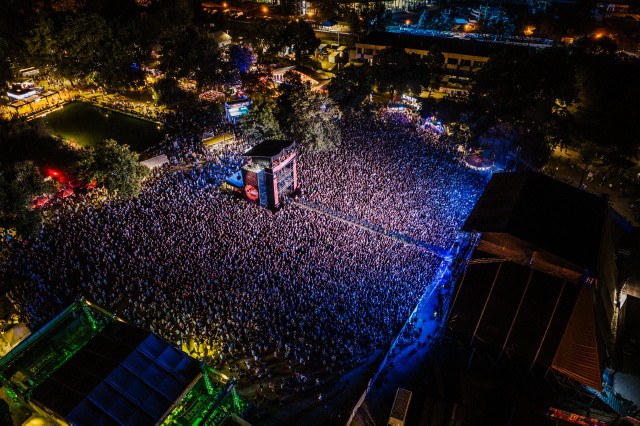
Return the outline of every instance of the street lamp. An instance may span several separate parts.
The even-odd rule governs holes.
[[[262,12],[266,14],[267,12],[268,14],[268,8],[265,6],[262,7]]]

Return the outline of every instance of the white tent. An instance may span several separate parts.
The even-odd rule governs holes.
[[[150,169],[161,166],[164,164],[169,162],[169,161],[168,157],[164,154],[157,156],[141,162],[141,164],[149,168]]]
[[[215,40],[218,45],[218,47],[224,47],[230,45],[232,42],[232,38],[230,35],[223,31],[217,31],[212,34],[214,40]]]

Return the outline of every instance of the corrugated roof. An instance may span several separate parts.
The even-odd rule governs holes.
[[[478,339],[488,345],[505,351],[520,360],[526,365],[530,365],[534,362],[549,366],[558,347],[560,340],[568,321],[580,287],[576,284],[569,283],[561,279],[516,263],[496,261],[492,263],[481,263],[468,265],[464,278],[458,285],[457,294],[452,307],[448,327],[455,335],[470,336],[475,332]],[[488,257],[483,253],[477,255],[481,257]]]
[[[32,399],[47,407],[74,424],[121,424],[152,425],[161,421],[169,409],[180,397],[200,374],[200,363],[165,341],[152,334],[125,323],[113,322],[107,326],[34,391]]]
[[[552,367],[558,371],[598,391],[602,391],[602,384],[604,357],[601,353],[603,349],[598,343],[598,339],[593,302],[593,287],[582,286],[581,290],[559,347],[553,360]]]

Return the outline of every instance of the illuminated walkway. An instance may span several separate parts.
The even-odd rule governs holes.
[[[380,226],[372,224],[366,221],[358,219],[346,214],[327,208],[306,200],[296,198],[293,202],[303,208],[324,214],[349,224],[354,225],[362,229],[379,234],[407,245],[411,245],[422,248],[442,258],[451,258],[451,253],[447,250],[441,247],[427,243],[423,241],[415,239],[393,231],[386,230]]]

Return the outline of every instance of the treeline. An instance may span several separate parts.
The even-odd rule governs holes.
[[[493,56],[473,77],[473,82],[467,94],[443,99],[426,99],[423,103],[423,115],[434,115],[452,125],[451,142],[486,150],[488,155],[502,161],[516,153],[520,159],[533,166],[545,165],[554,146],[571,146],[583,151],[599,150],[611,165],[625,164],[625,159],[638,157],[640,122],[634,118],[640,96],[640,62],[637,58],[616,52],[615,44],[605,38],[595,40],[585,39],[573,46],[515,51],[506,50]],[[378,54],[371,65],[344,67],[329,86],[329,96],[347,113],[367,109],[369,96],[376,91],[389,95],[407,93],[415,94],[441,86],[443,57],[434,49],[427,58],[421,59],[398,48],[387,48]]]
[[[253,145],[264,140],[286,138],[294,140],[306,149],[313,150],[331,149],[338,146],[341,141],[341,136],[334,118],[338,113],[336,106],[325,93],[311,90],[308,85],[302,82],[298,76],[292,72],[287,72],[284,77],[284,82],[275,89],[268,85],[263,85],[254,89],[249,114],[242,117],[238,124],[238,131],[243,136]]]
[[[0,65],[0,79],[4,82],[11,80],[10,69],[6,69],[9,60],[17,66],[47,66],[58,75],[73,81],[79,79],[109,88],[119,89],[139,86],[144,83],[144,73],[140,68],[144,66],[156,66],[171,77],[186,77],[195,79],[202,85],[224,83],[237,78],[237,72],[229,62],[223,59],[217,45],[208,38],[203,26],[206,19],[199,1],[185,0],[156,0],[147,7],[139,6],[135,0],[49,0],[35,1],[7,0],[0,3]]]

